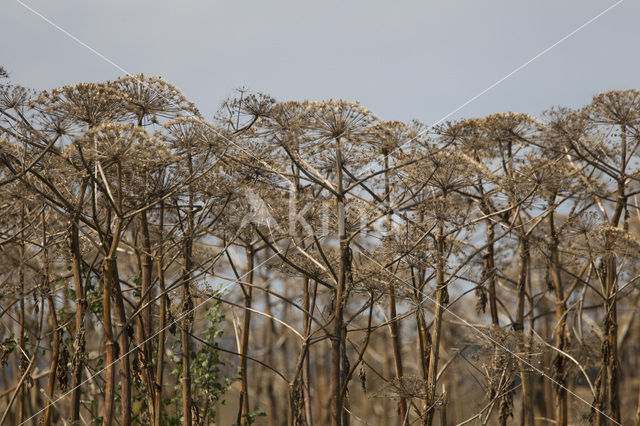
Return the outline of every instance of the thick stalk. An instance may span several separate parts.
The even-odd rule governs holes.
[[[609,361],[606,365],[608,380],[608,386],[609,406],[612,418],[620,424],[621,420],[619,387],[620,373],[620,363],[618,351],[618,340],[617,301],[618,283],[616,259],[615,254],[609,254],[606,258],[606,294],[605,317],[605,327],[606,337],[609,353]],[[627,199],[625,185],[626,176],[624,175],[626,167],[626,136],[627,130],[624,124],[621,128],[622,149],[621,158],[621,163],[623,175],[618,178],[617,196],[616,209],[612,221],[612,226],[618,226],[624,212],[627,207]]]
[[[193,241],[195,229],[194,207],[195,197],[193,186],[189,185],[188,190],[188,198],[187,227],[185,232],[183,256],[184,256],[184,269],[183,274],[182,297],[181,343],[182,347],[182,387],[183,409],[184,422],[185,426],[192,426],[192,406],[191,385],[190,362],[190,339],[189,335],[191,330],[192,315],[192,306],[193,306],[190,289],[193,265]],[[193,176],[193,162],[190,145],[187,149],[188,162],[187,163],[189,176]]]
[[[153,265],[153,261],[151,255],[151,247],[148,224],[147,211],[143,210],[138,216],[140,221],[140,230],[142,251],[141,274],[141,284],[139,305],[144,307],[141,313],[141,320],[138,324],[137,329],[137,343],[139,350],[138,354],[139,364],[143,372],[142,377],[145,384],[145,390],[147,397],[147,401],[149,421],[155,421],[157,417],[155,413],[156,406],[155,399],[156,393],[154,372],[152,358],[152,342],[150,338],[152,329],[151,310],[151,306],[146,306],[150,298],[149,289],[151,288]],[[142,128],[144,115],[140,114],[138,118],[137,126]],[[143,189],[148,186],[146,173],[143,178]]]
[[[618,329],[617,318],[617,273],[616,260],[614,255],[609,255],[607,261],[607,298],[605,310],[606,314],[605,321],[606,338],[609,352],[609,361],[606,366],[607,370],[609,397],[609,407],[611,411],[611,416],[616,422],[620,423],[621,419],[619,389],[620,363],[619,365],[617,330]]]
[[[55,311],[55,305],[53,296],[48,296],[48,302],[51,312],[51,326],[54,334],[53,337],[53,347],[47,389],[47,394],[51,399],[47,401],[47,404],[44,416],[43,425],[48,426],[51,422],[51,411],[53,395],[55,390],[56,374],[58,366],[60,350],[60,333],[58,330],[58,326],[57,317]]]
[[[309,351],[305,350],[303,373],[304,393],[304,400],[306,421],[308,425],[313,425],[313,421],[311,405],[311,385],[310,360]],[[310,292],[310,281],[307,276],[304,279],[304,302],[303,307],[305,311],[303,325],[305,338],[308,339],[311,333],[311,321],[310,314],[312,310],[312,304]],[[317,289],[317,283],[314,283],[313,298],[315,302],[315,293]]]
[[[555,383],[555,393],[554,397],[555,407],[555,415],[556,425],[562,426],[566,426],[568,421],[568,411],[566,385],[566,360],[562,353],[564,351],[566,339],[566,304],[564,298],[564,291],[560,275],[560,265],[558,249],[559,243],[558,237],[554,221],[554,211],[552,210],[548,216],[549,228],[549,232],[551,240],[549,245],[550,261],[550,273],[552,282],[555,292],[555,313],[556,323],[554,333],[554,345],[558,350],[553,359],[553,375]],[[555,203],[555,194],[550,197],[548,205],[550,209]]]
[[[242,328],[240,354],[240,363],[239,367],[240,381],[239,409],[238,412],[238,424],[244,425],[248,424],[248,420],[247,416],[250,412],[248,379],[247,364],[247,358],[249,347],[249,342],[251,318],[252,298],[252,293],[254,274],[254,255],[253,248],[250,244],[246,250],[247,279],[248,285],[243,285],[244,301],[244,307]]]
[[[609,424],[605,412],[607,411],[606,404],[608,397],[608,382],[609,384],[607,366],[609,359],[609,354],[605,347],[609,342],[605,339],[602,343],[601,353],[602,353],[600,372],[597,381],[597,390],[596,399],[593,406],[598,410],[598,414],[596,416],[597,421],[596,422],[597,426],[606,426]],[[605,309],[605,316],[606,314],[606,307]]]
[[[418,303],[416,311],[416,322],[418,333],[418,339],[419,357],[422,375],[424,382],[423,391],[426,396],[429,392],[428,378],[431,337],[426,321],[422,304],[424,292],[424,288],[426,283],[425,274],[425,269],[422,265],[415,269],[411,268],[411,273],[413,284],[413,289],[416,302]],[[429,403],[426,398],[423,401],[423,411],[419,416],[424,424],[426,420],[426,413],[429,408]],[[419,223],[424,220],[423,214],[419,212]]]
[[[496,281],[495,260],[494,245],[495,235],[494,224],[491,220],[487,220],[486,224],[487,240],[486,268],[486,272],[488,275],[488,282],[489,302],[492,324],[497,327],[499,327],[499,320],[497,308],[496,289]]]
[[[192,420],[191,375],[190,372],[190,338],[189,338],[192,303],[190,291],[190,285],[192,262],[192,244],[190,236],[187,236],[185,243],[185,270],[183,276],[184,282],[182,286],[182,309],[181,332],[182,358],[182,387],[183,409],[184,422],[185,426],[192,426]]]
[[[485,265],[488,282],[489,303],[492,325],[498,329],[500,326],[497,307],[495,257],[495,224],[489,218],[486,222],[487,246],[487,251],[485,261]],[[492,361],[494,378],[501,377],[505,370],[500,364],[500,355],[501,349],[496,345],[494,345],[494,352]],[[501,383],[497,383],[498,387],[492,387],[491,392],[491,398],[497,395],[501,392]],[[499,415],[499,420],[500,426],[506,426],[507,422],[508,416]],[[506,402],[505,399],[510,398],[510,394],[506,394],[499,398],[503,401],[501,402]]]
[[[113,406],[115,390],[115,374],[114,365],[116,354],[115,343],[113,339],[113,333],[111,319],[111,301],[113,285],[113,274],[114,264],[113,260],[108,257],[104,261],[104,276],[103,280],[104,284],[103,297],[103,324],[106,347],[105,389],[104,393],[105,397],[103,412],[103,425],[108,426],[112,425],[113,415]]]
[[[603,413],[609,411],[612,418],[620,424],[619,384],[620,366],[617,345],[617,294],[618,288],[616,256],[612,251],[613,242],[610,236],[606,234],[605,239],[606,247],[610,253],[606,254],[601,260],[604,272],[602,281],[604,289],[604,323],[603,327],[604,337],[601,347],[601,359],[600,374],[598,378],[598,389],[595,406],[599,411],[597,418],[598,426],[608,424],[608,420]],[[614,227],[618,226],[623,213],[626,208],[627,200],[625,192],[625,177],[619,175],[617,185],[616,204],[610,225]],[[621,155],[621,167],[624,173],[626,162],[625,148],[626,144],[626,126],[621,126],[621,135],[623,148]]]
[[[72,390],[71,399],[71,422],[74,426],[80,423],[80,407],[81,389],[84,361],[85,346],[86,342],[85,337],[85,325],[84,321],[86,308],[86,302],[81,275],[81,258],[79,242],[79,230],[77,218],[74,217],[70,222],[69,226],[71,259],[74,283],[74,288],[76,297],[75,304],[75,326],[74,353],[72,363],[72,375],[71,386]]]
[[[438,226],[438,234],[436,238],[436,297],[433,316],[434,316],[433,328],[433,332],[431,336],[427,385],[427,402],[428,406],[425,416],[424,425],[431,426],[434,418],[436,402],[436,390],[437,372],[442,325],[443,312],[448,299],[448,291],[446,287],[445,276],[446,261],[445,260],[445,240],[442,222]]]
[[[308,419],[310,419],[310,407],[307,409],[308,400],[304,398],[306,392],[305,385],[305,378],[309,378],[305,371],[305,366],[308,359],[309,345],[308,338],[310,330],[310,319],[307,313],[309,308],[309,278],[304,276],[303,281],[304,294],[303,297],[303,308],[305,311],[303,318],[303,332],[306,337],[302,342],[292,379],[288,384],[289,392],[289,420],[288,424],[291,426],[301,426],[309,424]]]
[[[336,146],[337,198],[336,196],[338,224],[339,250],[339,273],[336,285],[334,305],[333,335],[331,337],[331,393],[332,397],[331,404],[331,426],[343,426],[343,402],[341,397],[342,379],[341,371],[342,355],[342,347],[344,343],[343,310],[345,302],[344,299],[347,270],[350,255],[348,244],[346,237],[346,225],[343,186],[343,181],[342,160],[340,139],[336,138]]]
[[[529,243],[527,235],[521,235],[519,243],[520,253],[520,271],[517,286],[517,300],[516,317],[514,325],[517,340],[516,345],[521,359],[518,361],[522,386],[522,397],[523,401],[522,418],[521,422],[525,426],[534,426],[534,411],[531,379],[527,365],[521,358],[527,358],[526,352],[527,348],[526,340],[524,334],[524,308],[526,293],[526,287],[530,254],[529,253]]]
[[[306,424],[312,425],[312,417],[310,389],[310,374],[308,342],[311,328],[311,320],[310,315],[311,309],[310,286],[310,279],[306,275],[303,279],[303,331],[305,338],[302,343],[300,351],[301,361],[301,371],[296,370],[296,374],[302,374],[301,380],[302,396],[304,407],[304,417]],[[295,210],[296,214],[299,210],[299,195],[302,191],[302,187],[300,181],[300,171],[297,166],[293,165],[295,173],[294,183],[295,185],[295,192],[293,193]],[[293,232],[296,238],[300,241],[303,248],[305,248],[304,239],[300,234],[298,224],[294,224]],[[293,420],[296,414],[292,410],[290,418]]]
[[[429,361],[431,337],[428,329],[422,308],[418,307],[416,319],[418,334],[418,341],[421,370],[425,385],[424,388],[425,396],[428,392],[428,381]],[[425,399],[423,406],[424,413],[428,412],[429,405],[428,401]],[[426,416],[423,417],[423,424]]]
[[[401,345],[399,327],[399,323],[397,319],[397,312],[395,292],[395,288],[390,286],[388,292],[388,300],[390,308],[389,327],[394,357],[394,363],[396,379],[401,380],[403,376],[403,367]],[[389,157],[386,151],[384,153],[385,171],[384,175],[385,185],[385,200],[389,210],[391,206],[390,201],[390,194],[391,190],[390,186],[389,169]],[[402,422],[405,421],[407,414],[407,405],[405,397],[401,397],[398,402],[398,411]],[[386,220],[386,232],[389,237],[392,231],[392,221],[391,212],[388,212]],[[389,271],[391,271],[389,266]]]
[[[54,293],[55,290],[50,287],[48,271],[48,251],[46,233],[45,209],[43,207],[42,216],[42,246],[43,268],[43,288],[47,293],[47,297],[50,313],[50,324],[53,334],[53,344],[49,375],[48,379],[47,392],[48,399],[43,422],[43,426],[48,426],[51,421],[51,413],[52,401],[55,389],[56,374],[57,370],[60,350],[60,333],[58,329],[58,322],[56,312]]]
[[[640,426],[640,388],[639,386],[638,393],[638,400],[636,412],[635,422],[635,426]],[[636,376],[637,378],[638,376],[638,371],[637,369]]]
[[[75,294],[75,325],[74,352],[72,360],[71,373],[71,397],[70,416],[72,425],[76,425],[80,423],[80,409],[82,376],[84,365],[85,343],[85,314],[87,306],[83,286],[81,272],[81,257],[79,239],[79,222],[77,213],[73,213],[68,223],[69,242]],[[81,185],[76,202],[76,208],[78,212],[84,201],[84,195],[88,184],[85,179]]]
[[[161,426],[162,389],[163,383],[164,356],[165,348],[166,309],[165,281],[164,274],[163,250],[164,206],[162,201],[160,204],[160,215],[159,238],[157,256],[157,262],[158,280],[160,291],[160,322],[159,327],[157,356],[155,392],[154,422],[154,426]]]
[[[113,285],[115,292],[114,296],[116,313],[118,320],[118,327],[121,329],[118,338],[119,342],[120,364],[121,404],[121,425],[126,426],[131,425],[132,400],[131,373],[129,359],[129,333],[121,328],[126,327],[127,321],[125,307],[116,262],[114,262],[113,273]]]
[[[24,366],[23,358],[25,356],[22,350],[26,351],[24,346],[25,336],[25,276],[24,272],[25,258],[25,242],[24,238],[25,220],[25,210],[24,203],[21,203],[20,228],[20,243],[19,247],[20,263],[18,272],[19,276],[20,299],[19,308],[19,327],[18,344],[21,351],[16,351],[18,363],[18,372],[22,373]],[[25,390],[23,386],[18,388],[18,404],[17,408],[18,412],[17,420],[19,424],[23,423],[25,412],[24,413]],[[21,374],[17,374],[17,380],[21,381]]]
[[[270,294],[269,292],[264,292],[265,300],[265,310],[269,318],[265,325],[266,329],[263,336],[263,344],[267,351],[265,355],[265,360],[267,364],[274,365],[273,354],[273,344],[275,336],[275,326],[274,321],[270,318],[274,317],[272,312]],[[267,373],[265,389],[269,408],[267,411],[267,424],[270,426],[274,426],[277,424],[278,414],[278,407],[276,395],[275,395],[273,379],[271,375]]]
[[[112,425],[114,407],[113,407],[115,392],[115,363],[117,351],[116,344],[114,340],[111,313],[111,301],[114,288],[114,279],[117,267],[116,254],[121,232],[121,220],[117,217],[114,233],[107,242],[108,251],[103,261],[103,281],[104,285],[103,294],[103,326],[106,345],[105,372],[105,398],[103,410],[103,425],[108,426]]]
[[[138,323],[138,345],[140,349],[139,355],[140,365],[143,372],[142,376],[145,383],[145,389],[148,401],[149,419],[153,419],[156,417],[154,413],[155,407],[155,393],[154,391],[155,381],[152,358],[152,340],[148,337],[152,335],[151,306],[147,306],[142,310],[141,315],[142,321]],[[146,210],[139,213],[142,252],[140,300],[140,306],[144,306],[149,303],[152,278],[153,262],[151,254],[151,245],[147,215]]]
[[[609,406],[614,420],[620,424],[621,420],[619,386],[620,374],[620,363],[618,351],[618,342],[617,301],[618,283],[616,257],[613,253],[607,256],[606,291],[607,302],[605,309],[606,314],[605,321],[606,338],[608,342],[610,354],[610,359],[607,365],[609,384]],[[620,161],[620,168],[622,171],[622,175],[618,177],[616,207],[612,221],[612,226],[619,226],[622,215],[627,209],[626,181],[627,154],[627,125],[623,123],[620,127],[621,146]]]

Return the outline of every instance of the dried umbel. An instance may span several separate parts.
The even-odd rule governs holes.
[[[490,156],[492,151],[497,147],[492,142],[487,129],[484,125],[484,120],[480,119],[469,119],[453,123],[448,123],[448,125],[438,130],[442,140],[448,144],[457,144],[473,158],[478,160]]]
[[[176,185],[180,183],[189,185],[198,194],[206,194],[205,198],[211,196],[217,197],[222,194],[231,192],[235,186],[231,181],[235,167],[225,170],[229,164],[225,159],[232,155],[232,150],[238,146],[235,137],[222,129],[196,117],[189,117],[168,121],[163,128],[166,133],[159,133],[157,137],[164,141],[176,158],[175,164],[176,166],[171,175]]]
[[[268,95],[261,93],[247,93],[246,89],[242,88],[237,90],[238,94],[236,97],[226,100],[223,104],[221,110],[216,116],[216,120],[222,123],[222,126],[236,134],[241,134],[253,128],[256,123],[264,124],[264,121],[273,116],[273,112],[277,104],[275,99]]]
[[[374,295],[378,297],[388,292],[392,287],[397,297],[402,298],[411,298],[414,289],[402,278],[403,271],[396,270],[394,274],[382,268],[383,263],[375,259],[375,254],[364,254],[356,253],[352,268],[352,275],[353,281],[352,286],[354,291],[364,295]],[[384,304],[384,301],[379,302]]]
[[[357,103],[330,100],[321,102],[277,104],[272,110],[271,119],[267,125],[268,135],[275,145],[282,148],[287,158],[311,173],[331,176],[336,173],[336,156],[339,149],[342,163],[354,174],[361,168],[367,166],[376,153],[365,143],[369,134],[369,127],[378,120],[370,111],[362,107]]]
[[[606,256],[610,255],[625,258],[629,257],[636,258],[639,256],[640,248],[640,242],[635,238],[629,232],[617,227],[607,226],[601,226],[591,230],[585,237],[587,246],[591,252],[600,256]]]
[[[102,169],[110,169],[113,165],[118,164],[130,167],[125,171],[131,174],[146,172],[152,173],[176,162],[177,158],[168,145],[141,128],[130,124],[122,124],[108,123],[90,130],[83,139],[78,140],[84,154],[84,159],[93,165],[95,161],[100,162]]]
[[[43,92],[32,102],[32,106],[43,113],[61,117],[83,125],[84,129],[97,126],[102,123],[117,121],[124,119],[127,113],[126,107],[128,100],[126,94],[107,84],[83,83],[70,86],[66,86],[47,92]]]
[[[60,355],[56,371],[56,377],[58,381],[59,387],[61,390],[66,391],[68,386],[68,377],[69,371],[70,355],[66,344],[61,342]],[[60,330],[61,338],[63,333]]]
[[[350,102],[342,100],[327,100],[329,101],[314,102],[309,105],[309,113],[310,117],[309,130],[318,136],[319,140],[329,140],[339,138],[343,138],[348,140],[355,139],[363,134],[365,130],[377,120],[376,116],[356,102]]]
[[[167,122],[164,127],[167,132],[166,139],[177,152],[184,153],[189,150],[193,157],[203,153],[222,155],[226,149],[233,147],[236,142],[233,141],[234,136],[220,128],[198,117],[184,117]]]
[[[490,158],[498,152],[525,141],[536,133],[539,121],[529,115],[516,113],[500,113],[477,119],[470,119],[451,124],[441,131],[444,140],[453,143],[458,143],[475,159]]]
[[[271,111],[276,103],[276,100],[270,96],[262,93],[258,93],[256,94],[249,94],[242,97],[240,101],[240,107],[243,112],[254,120],[263,117],[268,117],[271,115]]]
[[[590,120],[597,124],[616,125],[623,125],[635,128],[640,125],[640,91],[633,89],[631,90],[617,90],[599,94],[594,97],[591,103],[585,110]]]
[[[0,85],[0,111],[13,110],[18,110],[22,112],[28,107],[28,103],[33,95],[33,92],[21,86],[8,85]],[[1,118],[6,119],[6,116]]]
[[[373,397],[400,398],[411,398],[426,399],[426,381],[422,377],[410,375],[407,375],[401,378],[394,379],[380,390],[373,393]],[[436,405],[440,405],[444,400],[440,394],[438,399],[430,402]]]
[[[182,116],[200,117],[200,113],[194,104],[188,100],[175,86],[159,77],[149,77],[139,74],[120,78],[108,84],[126,96],[126,102],[124,106],[136,119],[139,124],[144,124],[145,118],[152,122],[157,121],[159,117],[173,119]]]
[[[172,152],[171,147],[156,136],[149,133],[143,128],[132,124],[106,123],[92,128],[81,137],[65,148],[63,154],[75,171],[83,176],[91,176],[104,198],[117,207],[120,203],[124,209],[139,207],[151,196],[160,196],[173,187],[172,182],[162,176],[178,162],[178,156]]]
[[[423,133],[417,127],[398,121],[380,121],[369,128],[366,142],[371,144],[372,148],[378,150],[383,155],[396,155],[395,151],[405,148],[410,148],[410,145],[416,145],[424,138]]]
[[[521,141],[532,135],[537,129],[538,120],[530,115],[510,112],[511,113],[503,113],[493,114],[481,119],[480,125],[483,127],[489,136],[498,141],[504,142],[509,141],[516,142]]]
[[[269,111],[269,120],[264,124],[275,133],[273,134],[292,132],[297,133],[301,132],[302,124],[306,122],[310,113],[309,102],[301,102],[292,101],[288,102],[281,102],[274,105]]]

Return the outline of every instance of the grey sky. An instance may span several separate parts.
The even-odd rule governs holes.
[[[416,118],[428,124],[442,117],[611,5],[617,0],[455,1],[252,1],[71,1],[21,0],[131,73],[157,74],[177,85],[210,118],[224,98],[240,86],[267,93],[281,100],[341,98],[359,101],[383,119],[407,120]],[[516,111],[536,114],[553,105],[580,106],[588,102],[595,93],[613,89],[640,88],[640,1],[627,0],[454,115],[452,118],[479,116],[502,111]],[[83,81],[103,81],[123,74],[118,70],[41,19],[13,0],[3,0],[0,22],[0,62],[10,73],[14,81],[40,90]]]

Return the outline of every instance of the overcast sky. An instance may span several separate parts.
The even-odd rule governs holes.
[[[158,74],[180,88],[209,119],[223,100],[239,87],[267,93],[280,100],[356,99],[383,119],[408,120],[415,118],[429,124],[439,120],[617,2],[613,0],[547,0],[525,1],[515,0],[363,1],[265,1],[231,0],[205,1],[119,1],[20,0],[130,73]],[[500,111],[514,111],[537,114],[554,105],[577,107],[587,104],[595,93],[613,89],[640,88],[640,1],[624,0],[615,7],[451,116],[455,118],[480,116]],[[14,0],[3,0],[0,19],[0,61],[15,82],[40,90],[78,82],[95,82],[116,78],[124,73]]]

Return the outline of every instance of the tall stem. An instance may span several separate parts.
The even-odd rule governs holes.
[[[253,248],[250,244],[246,249],[246,255],[247,281],[249,285],[243,285],[244,301],[244,307],[242,329],[240,353],[240,364],[239,368],[240,378],[239,414],[238,423],[243,425],[248,424],[248,420],[247,416],[250,412],[247,362],[247,358],[249,347],[249,342],[251,318],[252,297],[252,293],[254,274],[254,253]]]
[[[55,304],[55,290],[50,287],[48,269],[48,255],[46,221],[45,209],[43,206],[42,217],[42,247],[43,269],[43,290],[47,292],[47,297],[50,313],[50,323],[53,334],[53,344],[48,383],[47,390],[47,395],[50,399],[47,401],[47,405],[45,411],[43,425],[48,426],[51,421],[51,413],[52,399],[54,399],[55,384],[60,350],[60,333],[58,329],[58,323]]]
[[[343,402],[341,397],[342,379],[341,369],[342,357],[342,349],[345,339],[343,323],[343,311],[345,303],[344,299],[347,269],[350,262],[350,252],[346,236],[346,223],[344,201],[341,145],[340,138],[336,138],[337,197],[336,196],[338,224],[339,250],[339,273],[336,285],[334,308],[334,321],[333,334],[331,337],[331,392],[332,396],[331,407],[331,422],[332,426],[339,426],[343,425]]]
[[[81,271],[81,257],[79,239],[79,224],[78,213],[84,201],[84,197],[88,182],[83,179],[76,202],[76,211],[72,213],[68,225],[69,240],[75,297],[75,325],[74,352],[72,360],[71,400],[70,415],[72,425],[76,425],[80,423],[80,409],[82,376],[84,364],[85,344],[85,322],[86,302],[82,280]]]
[[[188,185],[188,197],[187,226],[185,231],[183,255],[184,259],[183,283],[182,288],[182,316],[181,327],[182,363],[182,391],[184,424],[187,426],[192,426],[192,406],[191,385],[190,362],[190,333],[192,318],[192,310],[193,304],[191,296],[190,289],[193,265],[193,241],[195,229],[195,205],[195,197],[193,185]],[[189,176],[193,176],[193,160],[190,145],[187,148],[187,164]]]
[[[18,273],[19,275],[20,300],[19,307],[19,328],[18,343],[20,350],[16,352],[18,361],[18,370],[21,374],[25,365],[26,357],[22,351],[26,349],[24,348],[25,338],[25,276],[24,272],[25,258],[25,238],[24,234],[25,224],[25,211],[24,202],[21,203],[20,224],[20,242],[19,249],[20,261]],[[25,388],[21,386],[19,389],[18,400],[18,423],[22,423],[24,419]],[[21,375],[19,373],[16,380],[21,381]]]
[[[526,293],[526,287],[528,272],[530,255],[529,250],[529,241],[527,235],[521,235],[519,243],[520,247],[520,271],[517,286],[516,318],[514,325],[517,340],[516,344],[518,352],[521,354],[518,362],[519,366],[522,389],[523,408],[522,413],[522,424],[525,426],[534,426],[534,417],[532,387],[531,379],[527,364],[521,359],[526,357],[527,345],[524,333],[524,309]],[[520,220],[517,224],[517,226],[521,226]]]
[[[499,327],[499,320],[497,308],[496,287],[495,255],[494,251],[495,235],[494,225],[492,221],[488,219],[486,222],[487,242],[486,267],[486,271],[488,275],[489,298],[489,302],[492,324],[497,327]]]
[[[395,288],[391,285],[388,291],[388,300],[390,308],[389,329],[393,349],[395,373],[398,380],[402,380],[403,374],[402,349],[400,338],[399,323],[397,319],[397,312],[395,292]],[[390,186],[389,167],[389,157],[387,152],[383,150],[385,169],[384,177],[385,185],[385,200],[387,204],[387,208],[391,210],[390,200],[391,190]],[[398,409],[402,423],[405,422],[407,417],[407,405],[405,397],[400,397],[398,404]],[[389,237],[392,231],[392,221],[391,212],[388,211],[386,221],[386,232]],[[392,272],[390,266],[388,271]]]
[[[157,263],[158,279],[160,291],[160,320],[158,338],[157,360],[156,371],[154,419],[154,426],[161,426],[162,418],[161,414],[162,402],[163,371],[164,367],[165,338],[166,318],[166,301],[167,297],[165,294],[164,259],[163,251],[164,209],[164,203],[160,202],[160,214],[159,237],[157,256]]]
[[[107,258],[104,262],[104,276],[103,280],[104,284],[103,299],[103,325],[106,344],[105,394],[104,408],[103,413],[103,425],[108,426],[112,425],[113,406],[115,390],[114,384],[115,380],[115,371],[113,365],[115,361],[116,351],[111,322],[111,302],[113,283],[113,264],[112,260]]]
[[[548,204],[551,211],[548,217],[550,238],[549,250],[550,254],[550,273],[555,292],[555,313],[556,323],[554,333],[554,344],[558,351],[554,356],[553,363],[553,369],[555,385],[555,416],[556,424],[560,426],[566,426],[568,422],[568,411],[566,385],[566,360],[562,353],[564,350],[566,338],[566,306],[563,286],[560,275],[560,264],[558,248],[559,244],[557,232],[555,225],[555,214],[553,208],[555,201],[555,194],[552,194],[549,198]]]
[[[72,362],[72,376],[71,385],[72,389],[71,400],[71,422],[74,426],[80,423],[80,408],[81,388],[83,372],[85,347],[86,342],[85,337],[85,321],[86,302],[81,274],[81,258],[79,242],[79,230],[77,218],[74,216],[69,223],[70,245],[72,269],[73,273],[74,287],[76,297],[75,304],[75,327],[74,352]]]
[[[154,392],[155,381],[152,358],[152,342],[150,338],[152,334],[151,306],[146,306],[141,313],[141,320],[138,327],[138,346],[140,347],[139,358],[141,366],[143,372],[142,376],[144,381],[148,402],[149,417],[150,421],[156,417],[154,411],[156,407],[155,400],[155,390]],[[149,303],[152,282],[153,260],[151,254],[151,244],[147,214],[146,210],[139,213],[142,253],[140,300],[140,305],[144,306]]]
[[[131,425],[132,399],[131,374],[129,359],[129,335],[126,330],[122,329],[127,324],[127,320],[122,291],[118,274],[117,263],[114,262],[113,275],[113,285],[115,292],[114,297],[116,314],[118,321],[118,326],[121,330],[119,334],[120,369],[121,399],[121,424],[125,426]]]
[[[445,253],[445,238],[443,230],[443,224],[439,222],[438,229],[438,233],[436,237],[436,299],[434,309],[434,315],[433,332],[431,338],[427,386],[427,402],[429,405],[425,417],[424,424],[428,426],[432,424],[435,412],[436,400],[436,392],[437,372],[442,325],[442,321],[445,304],[448,303],[448,291],[446,286],[445,277],[446,262]]]
[[[115,360],[117,352],[116,344],[114,340],[111,313],[111,301],[114,288],[114,280],[116,268],[116,252],[119,242],[121,231],[121,220],[117,217],[115,230],[114,234],[110,237],[111,241],[107,241],[108,251],[103,261],[103,281],[104,285],[103,294],[103,323],[106,346],[105,389],[105,399],[103,413],[103,425],[108,426],[112,425],[114,407],[113,407],[115,392]]]

